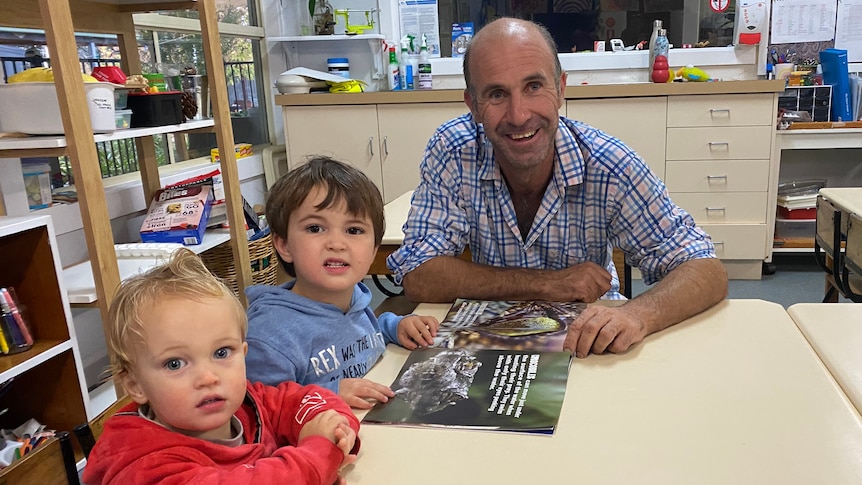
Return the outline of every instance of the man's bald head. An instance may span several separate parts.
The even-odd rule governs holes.
[[[548,30],[542,26],[529,21],[512,18],[500,18],[484,26],[473,38],[467,47],[463,62],[463,70],[466,86],[471,95],[475,99],[475,93],[471,80],[471,64],[476,62],[480,62],[482,57],[493,54],[494,46],[507,41],[532,41],[544,43],[550,56],[553,60],[555,84],[558,89],[562,71],[561,65],[557,53],[557,46]],[[471,61],[472,57],[478,58]]]

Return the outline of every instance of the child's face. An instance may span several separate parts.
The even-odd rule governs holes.
[[[226,298],[213,298],[197,301],[180,297],[168,297],[158,302],[143,315],[142,341],[135,345],[133,355],[133,369],[123,380],[128,393],[139,404],[149,403],[157,421],[170,429],[186,435],[206,439],[224,439],[230,437],[230,418],[244,401],[246,388],[245,355],[248,345],[243,340],[234,305]]]
[[[343,310],[348,309],[355,284],[362,280],[374,259],[376,251],[373,225],[369,217],[359,217],[348,212],[343,200],[325,209],[319,210],[315,208],[326,196],[326,191],[317,186],[309,194],[298,209],[290,215],[286,239],[275,237],[275,245],[280,255],[285,261],[294,265],[296,280],[293,291],[314,300],[336,305]]]

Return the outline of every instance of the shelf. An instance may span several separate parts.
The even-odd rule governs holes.
[[[287,36],[267,37],[264,39],[268,42],[307,42],[330,41],[342,41],[365,40],[384,40],[385,36],[381,34],[360,34],[352,35],[341,34],[337,35],[319,35],[297,36]]]
[[[72,340],[56,340],[38,339],[30,349],[21,353],[0,356],[0,383],[29,370],[64,352],[72,349]]]
[[[88,305],[97,302],[97,295],[90,260],[63,269],[63,277],[70,304],[77,305]],[[130,258],[117,260],[121,281],[147,270],[163,262],[163,259],[151,258]],[[203,243],[185,247],[198,254],[208,250],[231,239],[229,229],[212,229],[205,232]]]
[[[194,120],[175,125],[167,125],[155,127],[134,128],[119,130],[109,133],[94,135],[94,142],[104,142],[142,137],[155,135],[188,131],[212,127],[216,123],[211,119],[205,120]],[[0,139],[0,154],[6,150],[54,149],[67,147],[67,142],[65,136],[32,136],[19,138]]]
[[[845,148],[862,148],[862,129],[858,128],[834,128],[828,129],[786,130],[777,132],[780,150],[805,149],[822,149]]]

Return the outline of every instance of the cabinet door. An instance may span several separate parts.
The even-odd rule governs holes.
[[[361,170],[383,191],[383,181],[381,171],[379,146],[377,135],[377,117],[375,105],[341,105],[337,106],[292,106],[283,108],[285,132],[290,169],[303,164],[307,156],[316,154],[327,155],[355,166]]]
[[[592,99],[579,99],[567,101],[567,114],[568,118],[586,123],[620,139],[639,154],[660,178],[665,179],[665,166],[667,97],[645,97],[642,98]]]
[[[381,149],[383,187],[385,187],[384,200],[388,203],[408,191],[415,189],[419,182],[419,166],[427,144],[434,131],[444,122],[462,115],[468,112],[466,105],[460,102],[448,103],[378,104],[377,111]]]

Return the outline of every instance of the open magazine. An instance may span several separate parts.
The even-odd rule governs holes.
[[[411,426],[434,426],[552,434],[558,421],[564,397],[571,356],[569,352],[551,352],[511,350],[484,350],[430,348],[412,351],[392,386],[395,396],[386,403],[378,403],[364,418],[362,422]]]
[[[585,303],[532,301],[483,301],[458,299],[440,325],[434,347],[447,348],[535,350],[544,351],[561,351],[569,325],[586,307]]]

